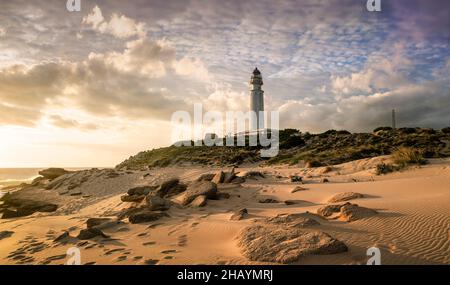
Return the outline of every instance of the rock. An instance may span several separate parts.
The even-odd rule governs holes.
[[[221,199],[228,199],[232,196],[228,193],[223,192],[219,192],[216,194],[216,198],[220,200]]]
[[[168,215],[167,214],[163,212],[151,211],[147,209],[146,211],[145,209],[131,214],[129,217],[129,222],[133,224],[149,222],[155,221],[161,219],[159,218],[168,217]]]
[[[330,217],[342,220],[349,222],[355,221],[361,219],[369,217],[377,214],[377,211],[368,208],[357,206],[359,205],[348,203],[341,204],[329,205],[321,207],[317,211],[318,214],[324,217]]]
[[[291,182],[296,183],[302,183],[302,177],[301,177],[297,175],[294,175],[290,176],[290,178]]]
[[[42,176],[46,179],[52,180],[68,173],[70,172],[65,170],[66,169],[58,168],[50,168],[38,172],[38,174]]]
[[[264,198],[266,199],[262,199],[257,202],[261,203],[279,203],[279,201],[274,199],[268,198]]]
[[[155,194],[163,198],[166,197],[170,197],[178,194],[182,192],[186,189],[185,185],[179,183],[179,179],[175,178],[171,178],[171,179],[164,181],[159,187],[156,191]]]
[[[149,210],[154,211],[164,211],[169,209],[170,207],[170,203],[166,200],[165,199],[158,196],[154,196],[148,195],[146,198],[146,202]]]
[[[322,178],[321,181],[321,183],[329,183],[329,180],[326,178]]]
[[[159,187],[157,186],[138,186],[140,187],[135,187],[128,190],[127,193],[127,194],[131,196],[136,195],[144,195],[144,196],[149,194],[150,192],[154,191]]]
[[[215,175],[211,181],[212,182],[216,184],[218,184],[223,183],[225,174],[223,173],[225,172],[221,171],[216,174]]]
[[[259,171],[249,171],[245,173],[242,176],[242,177],[247,179],[248,178],[254,178],[252,179],[261,178],[265,178],[265,175]]]
[[[310,202],[302,200],[288,200],[284,201],[285,205],[294,205],[306,203],[310,203]]]
[[[81,196],[83,193],[80,191],[73,191],[75,192],[70,192],[70,194],[68,195],[73,196]]]
[[[5,219],[10,218],[21,217],[30,215],[36,212],[53,212],[57,210],[58,206],[54,204],[46,202],[27,199],[23,199],[11,198],[11,196],[6,197],[6,195],[2,198],[4,198],[4,202],[3,207],[4,207],[3,214],[2,218]]]
[[[317,210],[317,214],[318,214],[324,217],[329,217],[336,213],[340,212],[341,207],[345,204],[339,204],[337,205],[328,205],[321,207]]]
[[[208,174],[203,174],[199,177],[198,177],[196,181],[200,182],[203,181],[212,181],[214,178],[216,174],[212,173],[206,173]]]
[[[60,235],[53,240],[53,242],[61,242],[66,239],[70,237],[70,235],[68,231],[66,231]]]
[[[89,218],[86,222],[87,228],[91,228],[99,226],[103,224],[108,223],[114,221],[110,218]]]
[[[100,236],[104,238],[110,238],[100,230],[94,227],[92,228],[90,228],[81,230],[77,238],[81,240],[86,240],[91,239],[95,237]]]
[[[294,193],[302,191],[306,191],[307,189],[300,186],[298,186],[294,188],[291,192],[292,193]]]
[[[355,204],[348,204],[341,207],[340,212],[340,219],[350,222],[370,217],[377,214],[378,212],[372,209],[361,207]]]
[[[197,197],[190,203],[190,206],[197,207],[202,207],[206,206],[207,202],[207,197],[205,195],[201,195]]]
[[[215,183],[207,181],[203,181],[199,182],[193,182],[189,185],[181,198],[181,204],[183,205],[187,205],[192,202],[195,198],[202,195],[206,196],[206,198],[214,198],[216,195],[217,191],[217,187]]]
[[[140,202],[147,196],[143,195],[124,195],[122,196],[121,197],[121,201],[124,202]]]
[[[46,180],[45,177],[41,176],[38,177],[32,180],[34,181],[31,182],[31,186],[36,186],[40,184],[45,180]]]
[[[0,231],[0,240],[7,238],[13,235],[15,233],[12,231]]]
[[[346,192],[344,193],[340,193],[335,195],[327,201],[329,202],[327,203],[335,203],[347,201],[354,199],[363,198],[364,196],[363,194],[352,192]]]
[[[234,212],[230,219],[231,220],[235,221],[244,219],[248,214],[248,210],[245,208],[239,210],[235,212]]]
[[[235,179],[236,176],[235,172],[235,168],[231,168],[233,169],[229,172],[227,172],[224,174],[223,183],[231,183],[233,179]]]
[[[294,227],[288,227],[272,225],[252,225],[241,231],[239,238],[239,245],[242,249],[244,256],[253,261],[264,262],[273,262],[287,264],[297,261],[300,257],[308,255],[319,255],[332,254],[346,252],[348,249],[344,243],[332,237],[326,233],[318,231],[306,231],[300,230]]]
[[[266,219],[267,222],[270,223],[282,225],[287,225],[291,226],[304,228],[312,226],[320,225],[320,223],[314,219],[308,217],[307,218],[305,214],[280,214],[276,216],[269,218]]]
[[[244,183],[247,181],[242,177],[240,177],[236,176],[231,182],[231,183],[238,184]]]

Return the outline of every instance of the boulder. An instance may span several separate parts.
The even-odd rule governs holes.
[[[343,192],[345,193],[340,193],[335,195],[328,200],[328,203],[336,203],[343,202],[364,197],[364,195],[359,193],[351,192]]]
[[[13,235],[15,233],[12,231],[0,231],[0,240],[7,238]]]
[[[359,206],[348,202],[343,204],[327,205],[320,208],[317,211],[318,214],[324,217],[330,217],[350,222],[369,217],[377,214],[377,211],[367,208]]]
[[[143,195],[124,195],[122,196],[121,197],[121,201],[124,202],[140,202],[147,196]]]
[[[146,209],[130,214],[129,217],[129,222],[133,224],[150,222],[158,220],[164,217],[168,217],[167,213],[155,211],[151,211],[147,209]]]
[[[290,177],[290,181],[294,183],[302,183],[302,177],[297,175],[293,175],[291,176]]]
[[[46,202],[27,199],[23,199],[11,198],[11,196],[6,197],[6,195],[2,198],[4,198],[4,202],[3,207],[4,207],[3,214],[2,218],[5,219],[19,217],[27,216],[32,214],[36,212],[53,212],[57,210],[58,206],[54,204]]]
[[[241,220],[247,217],[248,215],[248,210],[245,208],[239,210],[235,212],[234,212],[230,219],[230,220],[235,221]]]
[[[164,211],[169,209],[170,207],[170,203],[166,200],[165,199],[158,196],[154,196],[148,195],[146,198],[146,203],[148,207],[149,210],[154,211]]]
[[[279,203],[279,201],[274,199],[268,198],[263,198],[265,199],[261,199],[257,202],[262,203],[269,203],[267,204],[274,203]]]
[[[216,173],[212,180],[210,181],[216,184],[218,184],[223,183],[225,174],[223,173],[225,172],[221,171],[217,173]]]
[[[109,222],[114,221],[110,218],[89,218],[86,222],[87,228],[91,228],[96,227]]]
[[[266,219],[267,222],[270,223],[281,225],[289,225],[289,226],[305,228],[307,227],[320,225],[320,223],[314,219],[313,219],[309,217],[308,218],[306,214],[279,214],[278,216],[272,217]]]
[[[70,237],[70,235],[68,231],[64,231],[64,232],[53,240],[53,242],[57,243],[62,242],[66,239]]]
[[[50,168],[38,172],[38,174],[42,176],[46,179],[52,180],[57,178],[70,172],[65,170],[66,169],[58,168]]]
[[[300,257],[310,255],[320,255],[341,253],[348,251],[347,246],[342,242],[332,237],[326,233],[318,231],[306,231],[298,229],[294,227],[288,227],[272,225],[252,225],[241,231],[239,238],[239,244],[243,253],[249,260],[261,262],[273,262],[285,264],[291,263],[297,261]]]
[[[292,193],[294,193],[302,191],[306,191],[307,189],[303,187],[299,186],[295,187],[291,192]]]
[[[128,190],[127,193],[127,194],[131,196],[134,195],[144,195],[144,196],[149,194],[150,192],[154,191],[159,187],[157,186],[138,186],[140,187],[135,187]]]
[[[207,202],[207,197],[205,195],[201,195],[197,197],[190,203],[190,206],[197,207],[202,207],[206,206]]]
[[[158,188],[155,193],[157,195],[163,198],[166,197],[170,197],[178,194],[184,191],[185,191],[186,187],[184,184],[179,184],[179,179],[175,178],[171,178],[163,182]]]
[[[203,174],[199,177],[198,177],[196,181],[200,182],[201,181],[212,181],[216,175],[217,174],[211,173],[206,173],[208,174]]]
[[[236,177],[235,169],[233,167],[232,170],[229,172],[227,172],[224,174],[223,183],[231,183]]]
[[[212,198],[216,197],[217,190],[217,186],[215,183],[207,181],[203,181],[199,182],[193,182],[189,185],[181,198],[181,204],[183,205],[187,205],[193,201],[193,200],[199,196],[203,195],[207,198]]]
[[[81,240],[85,240],[92,239],[92,238],[100,236],[104,238],[110,238],[100,230],[94,227],[92,228],[90,228],[81,230],[77,238]]]

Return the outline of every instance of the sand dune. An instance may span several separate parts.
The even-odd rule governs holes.
[[[178,177],[185,182],[194,180],[202,174],[219,170],[202,167],[171,168],[129,172],[112,179],[97,178],[81,186],[79,190],[90,197],[78,197],[59,195],[51,190],[40,190],[44,197],[58,202],[61,206],[55,213],[37,213],[23,218],[0,220],[0,231],[13,231],[14,235],[0,240],[0,264],[63,264],[66,259],[65,254],[68,247],[76,246],[81,249],[82,264],[253,264],[261,262],[247,260],[238,246],[239,232],[245,227],[268,217],[283,213],[315,212],[336,194],[346,192],[362,193],[365,197],[349,201],[378,211],[377,215],[352,222],[322,219],[315,229],[325,232],[345,243],[349,248],[348,252],[329,255],[316,255],[300,257],[294,264],[365,264],[367,260],[366,251],[371,246],[380,247],[382,254],[382,264],[450,264],[449,243],[450,209],[450,160],[433,160],[428,166],[417,167],[383,176],[375,176],[374,170],[375,165],[390,158],[380,157],[334,166],[332,170],[325,171],[321,168],[307,169],[292,167],[256,167],[237,168],[241,173],[256,169],[266,174],[266,178],[248,179],[242,184],[219,184],[219,191],[229,193],[231,199],[209,200],[207,206],[202,208],[182,207],[172,207],[168,212],[170,217],[151,223],[131,224],[126,221],[103,231],[112,238],[96,238],[85,241],[71,239],[66,244],[54,243],[54,239],[64,231],[69,231],[71,236],[75,236],[83,229],[88,218],[110,216],[129,205],[121,201],[120,196],[132,187],[157,183],[171,177]],[[290,182],[289,175],[299,175],[304,177],[304,191],[290,193],[299,184]],[[248,209],[248,217],[238,221],[230,221],[232,213],[242,208]],[[258,203],[263,198],[271,198],[281,203]],[[299,200],[291,205],[284,204],[285,200]],[[319,183],[325,176],[330,183]],[[34,190],[26,195],[36,195]]]

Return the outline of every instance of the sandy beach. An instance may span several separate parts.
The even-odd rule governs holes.
[[[0,220],[0,231],[10,231],[10,235],[0,239],[0,264],[65,264],[67,248],[76,247],[81,251],[81,264],[277,264],[272,262],[250,260],[244,253],[245,249],[240,243],[243,229],[281,214],[316,213],[320,207],[329,204],[329,199],[337,194],[349,192],[363,194],[350,202],[378,212],[371,216],[352,221],[314,216],[318,224],[313,227],[314,231],[321,231],[344,243],[349,249],[345,252],[330,254],[305,254],[289,264],[366,264],[368,257],[366,253],[367,249],[374,246],[381,249],[381,264],[450,264],[449,243],[450,209],[450,159],[432,159],[428,165],[413,167],[386,175],[375,175],[374,166],[390,158],[383,156],[336,165],[331,168],[300,168],[292,166],[259,167],[243,166],[235,169],[238,176],[251,171],[259,171],[264,177],[247,178],[241,183],[222,183],[217,185],[218,192],[230,194],[228,199],[208,200],[204,207],[182,206],[175,203],[165,212],[167,216],[152,222],[132,223],[125,219],[101,230],[107,237],[98,236],[84,241],[76,238],[89,218],[110,218],[116,222],[117,213],[133,204],[121,201],[121,197],[132,187],[156,184],[175,176],[185,183],[190,183],[204,173],[216,173],[222,169],[198,166],[158,168],[145,171],[119,171],[113,179],[107,170],[92,170],[85,182],[76,189],[82,194],[70,195],[65,188],[48,190],[36,186],[22,191],[21,198],[31,195],[58,205],[58,210],[50,213],[37,212],[29,216]],[[249,212],[241,220],[230,220],[233,213],[244,208]],[[297,175],[303,177],[303,183],[292,182],[290,178]],[[64,232],[68,233],[61,243],[54,240]],[[300,185],[301,191],[291,192]],[[273,201],[261,203],[269,198]]]

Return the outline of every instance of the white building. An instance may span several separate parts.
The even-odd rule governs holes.
[[[251,77],[250,84],[250,111],[256,112],[256,121],[253,119],[251,119],[250,124],[250,131],[256,131],[265,128],[264,116],[260,112],[264,111],[264,92],[262,88],[263,82],[261,73],[256,67]]]

